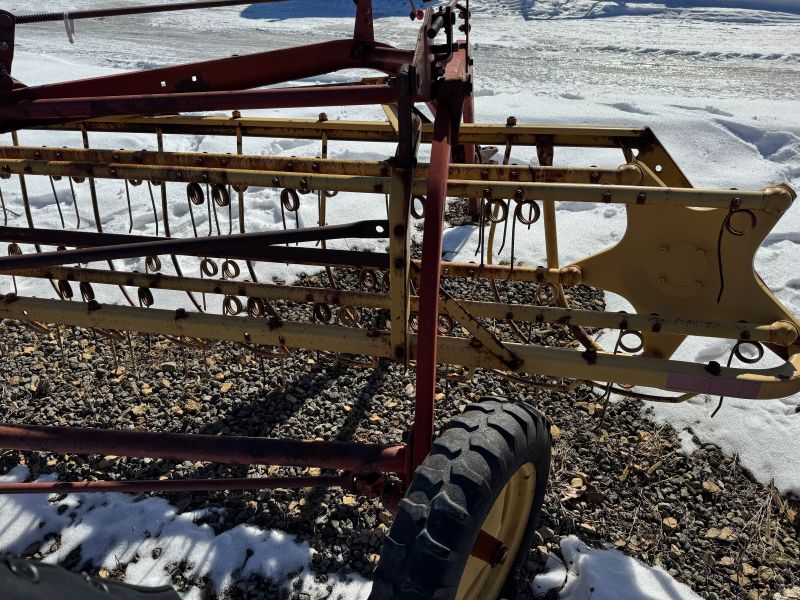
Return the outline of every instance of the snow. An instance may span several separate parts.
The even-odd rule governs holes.
[[[558,597],[562,600],[694,600],[701,598],[688,587],[676,581],[663,568],[649,567],[639,561],[616,550],[590,549],[574,535],[561,539],[561,551],[564,558],[563,562],[551,553],[544,572],[535,578],[533,584],[534,593],[543,596],[550,590],[556,589],[560,591]]]
[[[476,114],[481,122],[502,122],[513,113],[521,123],[651,126],[695,186],[702,187],[757,189],[783,180],[800,190],[800,111],[796,110],[800,78],[800,54],[795,47],[800,5],[796,0],[472,0],[475,17],[471,37],[476,55]],[[216,538],[209,529],[192,521],[200,515],[179,513],[162,499],[105,494],[93,496],[71,495],[57,503],[39,495],[0,499],[0,548],[18,553],[49,534],[61,533],[62,546],[47,560],[56,560],[81,544],[84,559],[114,569],[117,557],[141,556],[126,574],[132,583],[160,583],[168,580],[165,569],[184,559],[193,563],[196,577],[207,576],[217,590],[254,572],[279,578],[302,569],[303,587],[314,585],[307,568],[312,550],[278,533],[240,526]],[[286,3],[192,13],[174,13],[78,24],[76,44],[70,47],[59,24],[29,26],[18,30],[14,74],[29,84],[85,77],[326,40],[351,32],[352,0],[290,1]],[[687,452],[699,443],[712,443],[740,456],[740,463],[764,483],[773,481],[779,490],[800,493],[800,397],[754,403],[728,399],[715,419],[709,418],[718,399],[702,397],[680,405],[647,404],[657,422],[675,425]],[[648,568],[616,551],[590,550],[571,537],[561,544],[570,572],[554,564],[536,585],[556,587],[568,576],[561,598],[693,598],[663,571]],[[558,206],[561,263],[565,265],[617,242],[626,228],[623,208],[564,202]],[[800,247],[800,208],[796,205],[782,218],[757,255],[755,265],[765,281],[793,314],[800,314],[800,283],[795,260]],[[418,26],[407,19],[407,2],[378,0],[375,5],[379,38],[410,47]],[[248,228],[282,228],[277,192],[255,188],[247,191]],[[331,200],[330,223],[385,217],[382,197],[366,202],[354,195],[340,194]],[[124,233],[130,228],[124,191],[111,182],[98,182],[105,230]],[[48,182],[29,180],[35,224],[45,227],[61,227]],[[314,142],[249,140],[245,153],[314,156],[320,151]],[[446,259],[473,260],[479,232],[472,226],[445,232]],[[675,358],[725,362],[731,344],[689,338]],[[167,150],[232,152],[234,141],[200,136],[167,136]],[[622,157],[609,151],[557,150],[556,164],[618,166]],[[539,265],[545,260],[541,223],[517,240],[518,264]],[[331,143],[331,158],[383,159],[393,151],[389,145]],[[135,232],[155,234],[147,187],[131,188]],[[111,148],[154,148],[153,136],[92,134],[92,145]],[[22,144],[80,145],[77,134],[23,133]],[[331,118],[384,118],[379,107],[324,108]],[[175,203],[171,214],[174,235],[192,235],[187,205]],[[36,2],[36,11],[95,7],[94,0]],[[74,225],[74,209],[67,181],[56,183],[67,226]],[[356,577],[352,583],[337,582],[337,592],[355,598],[367,596],[370,585]],[[301,268],[281,266],[258,271],[261,278],[291,280]],[[86,190],[76,185],[83,229],[94,228]],[[48,285],[25,282],[19,293],[52,295]],[[365,72],[349,71],[339,76],[316,77],[305,82],[359,79]],[[314,202],[302,203],[300,224],[316,222]],[[8,0],[3,8],[20,14],[31,9],[29,0]],[[514,149],[511,162],[530,163],[534,154],[531,149]],[[631,310],[625,299],[608,294],[608,310]],[[118,290],[96,289],[100,302],[120,302]],[[321,109],[278,111],[281,115],[315,118]],[[18,212],[20,198],[4,185],[6,204]],[[377,248],[373,242],[343,240],[337,247]],[[198,230],[208,232],[209,216],[195,209]],[[19,481],[28,475],[22,467],[6,475],[6,481]],[[117,261],[120,268],[144,270],[141,261]],[[196,260],[183,262],[186,275],[198,275]],[[167,292],[155,292],[157,306],[172,298]],[[164,552],[155,560],[151,551],[160,543]],[[176,184],[169,193],[181,198],[184,192]],[[227,213],[219,214],[221,227],[228,227]],[[509,246],[496,261],[509,258]],[[59,515],[58,504],[69,506]]]
[[[125,564],[125,581],[133,584],[155,586],[169,583],[169,574],[181,563],[190,566],[183,572],[193,580],[208,579],[216,595],[237,582],[258,575],[288,584],[299,578],[302,588],[310,593],[323,591],[325,587],[315,583],[308,570],[314,551],[305,543],[297,543],[287,534],[276,530],[268,531],[241,524],[217,536],[209,525],[198,525],[193,521],[205,515],[204,511],[179,512],[163,498],[142,498],[116,493],[81,494],[0,496],[0,510],[3,526],[0,530],[0,547],[5,552],[20,553],[33,544],[42,544],[43,551],[49,552],[44,560],[54,564],[65,559],[75,548],[80,548],[82,564],[112,571]],[[365,600],[371,585],[361,577],[353,575],[346,581],[336,576],[329,578],[333,597],[348,600]],[[19,466],[0,478],[0,483],[24,482],[29,474],[27,467]],[[205,596],[200,588],[194,588],[184,595],[184,600],[199,600]],[[42,477],[37,481],[52,481],[53,477]]]

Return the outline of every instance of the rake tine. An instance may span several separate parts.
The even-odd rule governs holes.
[[[282,223],[284,231],[288,230],[287,229],[285,210],[283,202],[281,201],[280,203],[280,207]],[[287,241],[286,245],[288,248],[289,244]]]
[[[210,192],[209,188],[209,184],[206,184],[206,198],[208,198],[208,207],[207,205],[209,230],[208,235],[209,237],[213,235],[212,208],[212,204]],[[217,221],[217,228],[219,233],[219,224]],[[216,216],[216,211],[214,207],[214,216]]]
[[[171,237],[169,222],[169,218],[167,185],[165,181],[161,181],[158,186],[160,188],[161,202],[161,209],[162,213],[164,233],[166,237]],[[156,127],[156,140],[158,152],[164,153],[164,136],[162,127]],[[171,254],[170,258],[177,276],[182,277],[183,275],[180,264],[176,256]],[[190,290],[186,292],[188,297],[197,310],[202,312],[202,308],[195,296]]]
[[[207,345],[202,342],[201,347],[203,359],[203,364],[205,372],[207,377],[210,377],[210,372],[208,366]]]
[[[117,353],[116,348],[116,343],[113,339],[109,339],[109,344],[111,349],[114,362],[115,366],[115,368],[118,372],[119,368],[119,362]]]
[[[95,181],[93,177],[88,177],[88,181],[93,212],[95,223],[95,227],[98,233],[103,233],[102,220],[101,220]],[[84,149],[91,150],[89,141],[88,130],[85,125],[81,125],[81,132]],[[124,286],[118,285],[119,289],[130,306],[137,306]],[[112,259],[108,260],[107,263],[111,271],[117,271]]]
[[[66,356],[63,344],[63,341],[61,331],[61,325],[57,323],[56,327],[57,335],[57,340],[60,352],[61,358],[63,363],[66,364]]]
[[[132,368],[132,372],[135,378],[138,380],[138,371],[134,351],[134,346],[132,337],[129,331],[126,334],[129,353]]]
[[[510,268],[508,278],[512,277],[513,270],[515,263],[515,253],[516,231],[517,218],[516,217],[516,209],[514,214],[509,216],[513,220],[512,227],[511,235],[510,258]]]
[[[7,226],[8,222],[8,211],[5,204],[4,198],[2,193],[2,189],[0,187],[0,205],[2,205],[3,214],[4,218],[4,226]]]
[[[154,197],[152,182],[148,179],[148,189],[151,201],[154,217],[155,228],[155,232],[156,236],[159,236],[159,222],[156,205],[155,196]]]
[[[81,221],[79,210],[78,208],[76,195],[72,178],[67,178],[69,183],[74,206],[75,210],[76,218],[76,229],[80,229]]]
[[[229,228],[228,235],[231,235],[233,230],[232,213],[232,201],[229,200],[228,205],[228,212]],[[231,186],[228,184],[227,189],[228,197],[231,198]]]
[[[127,203],[129,218],[129,228],[128,233],[131,233],[133,230],[133,220],[131,200],[128,180],[124,180]]]
[[[62,228],[66,228],[63,214],[58,195],[55,188],[53,176],[49,176],[49,179],[52,191],[56,204],[61,222]]]

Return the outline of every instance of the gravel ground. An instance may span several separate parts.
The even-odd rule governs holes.
[[[479,370],[470,382],[440,381],[437,411],[437,428],[481,395],[500,395],[529,402],[543,411],[556,426],[553,467],[543,523],[530,554],[528,578],[542,568],[548,553],[558,550],[559,537],[576,533],[589,544],[613,546],[650,564],[660,565],[706,598],[773,598],[800,584],[797,499],[781,498],[774,489],[758,483],[730,457],[707,444],[690,456],[682,454],[676,433],[669,427],[655,428],[638,400],[613,401],[604,417],[601,395],[585,386],[569,393],[543,392]],[[0,408],[0,419],[10,422],[105,427],[125,426],[160,431],[388,442],[401,442],[410,422],[414,391],[413,374],[387,362],[374,369],[349,366],[314,352],[297,352],[281,366],[277,360],[262,361],[247,350],[217,344],[203,350],[178,346],[159,337],[134,336],[135,369],[125,342],[113,342],[76,328],[63,328],[63,353],[54,334],[44,337],[16,323],[3,323],[0,394],[7,399]],[[379,502],[334,491],[277,490],[262,492],[164,494],[182,510],[212,508],[202,520],[220,533],[241,523],[286,531],[317,549],[312,568],[321,583],[332,573],[371,573],[391,518]],[[64,479],[301,475],[303,470],[107,457],[57,457],[48,454],[7,451],[0,455],[2,472],[22,463],[29,466],[32,477],[55,470]],[[300,589],[258,578],[241,582],[227,594],[228,598],[311,597]],[[455,297],[492,298],[488,283],[447,281],[445,285]],[[537,325],[529,332],[535,340],[558,345],[575,345],[563,329]],[[602,293],[580,286],[571,291],[573,305],[602,310]],[[534,287],[503,283],[499,292],[532,303]],[[284,317],[311,319],[309,307],[275,305]],[[93,570],[76,551],[64,563],[71,569]],[[338,271],[336,276],[344,287],[358,286],[356,274]],[[297,283],[322,286],[328,279],[322,274],[304,277]],[[177,568],[172,581],[180,590],[190,583]],[[361,314],[363,324],[384,318],[376,311]],[[506,323],[495,323],[501,338],[512,335]],[[40,557],[39,547],[31,547],[25,555]],[[124,564],[112,576],[124,574]]]

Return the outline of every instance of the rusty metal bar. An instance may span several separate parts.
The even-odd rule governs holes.
[[[405,446],[354,443],[335,441],[306,441],[236,436],[142,432],[129,430],[106,430],[90,428],[0,424],[0,448],[29,451],[47,451],[60,454],[114,455],[147,458],[161,458],[182,461],[204,461],[246,465],[253,464],[340,469],[358,472],[388,472],[403,473],[405,469]]]
[[[231,235],[177,239],[173,238],[153,241],[126,243],[27,255],[0,257],[0,272],[22,268],[34,268],[61,265],[68,263],[86,263],[104,260],[132,258],[165,254],[176,254],[198,256],[218,255],[233,258],[256,259],[258,253],[271,246],[291,242],[303,242],[347,238],[385,238],[388,234],[388,221],[363,221],[352,224],[298,229],[283,231],[279,230]],[[324,255],[327,250],[319,250]]]
[[[70,494],[112,492],[123,493],[180,492],[277,489],[286,488],[338,487],[350,489],[353,483],[353,476],[345,473],[341,475],[328,475],[296,477],[206,479],[89,481],[67,482],[63,481],[49,482],[11,483],[0,484],[0,495],[45,493]]]

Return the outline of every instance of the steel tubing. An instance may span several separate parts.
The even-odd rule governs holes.
[[[112,492],[133,493],[214,491],[233,490],[254,490],[288,488],[333,487],[351,488],[352,484],[352,476],[347,474],[298,477],[239,478],[219,479],[116,480],[66,482],[64,481],[50,482],[12,483],[0,484],[0,495],[46,493],[56,493],[60,494]]]
[[[435,122],[427,187],[426,212],[423,234],[419,300],[419,320],[416,350],[417,356],[414,437],[412,449],[412,468],[419,466],[428,454],[432,443],[434,412],[434,400],[436,381],[438,310],[445,205],[447,192],[448,170],[452,147],[452,125],[451,108],[447,102],[439,102]]]
[[[290,88],[174,93],[152,95],[131,95],[44,99],[10,105],[0,105],[0,121],[7,121],[2,126],[3,132],[18,128],[19,123],[13,121],[60,122],[113,115],[255,109],[323,106],[384,104],[393,102],[397,95],[389,85],[373,85],[311,86]]]
[[[127,430],[106,430],[90,428],[3,424],[0,427],[0,448],[29,451],[44,451],[63,454],[106,455],[225,463],[246,465],[253,464],[340,469],[356,472],[388,472],[403,473],[405,469],[405,446],[397,445],[362,444],[336,441],[306,441],[250,437],[146,432]]]

